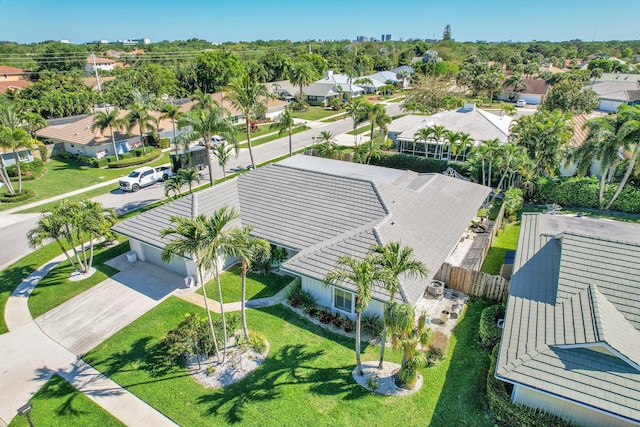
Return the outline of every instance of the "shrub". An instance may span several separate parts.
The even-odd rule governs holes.
[[[107,158],[102,158],[100,159],[96,159],[93,163],[93,167],[98,168],[99,168],[107,167],[109,162]]]
[[[160,138],[159,140],[158,138],[157,146],[162,149],[165,149],[170,147],[170,139],[168,138]]]
[[[123,153],[120,157],[120,161],[117,162],[113,161],[108,163],[108,168],[119,168],[126,167],[143,164],[155,159],[162,155],[162,151],[159,149],[154,149],[145,155],[138,157],[133,157],[132,152]],[[136,149],[134,153],[140,154],[141,153],[140,149]]]
[[[361,326],[364,332],[368,334],[373,337],[377,337],[382,333],[384,326],[382,319],[376,315],[363,315],[361,319]]]
[[[441,360],[445,357],[449,342],[449,337],[444,333],[440,331],[435,331],[431,338],[429,343],[427,355],[430,360],[437,361]]]
[[[504,318],[505,308],[503,304],[497,304],[484,309],[481,315],[479,330],[479,335],[482,342],[485,347],[490,348],[494,346],[500,341],[502,330],[497,325],[497,321],[502,318]]]
[[[342,317],[336,314],[336,315],[332,317],[331,322],[337,329],[341,328],[344,320]]]
[[[214,374],[216,370],[216,367],[213,365],[209,365],[206,369],[206,374],[209,375],[209,376]]]
[[[20,193],[13,194],[5,193],[0,195],[0,202],[5,203],[14,203],[19,202],[30,199],[36,196],[35,192],[29,189],[25,189]]]
[[[379,388],[379,384],[377,379],[374,377],[369,377],[367,380],[367,384],[371,389],[375,391]]]
[[[352,320],[348,318],[345,318],[342,325],[345,332],[350,333],[354,331],[355,329],[355,322]]]
[[[331,322],[333,318],[333,314],[327,309],[321,309],[318,313],[318,318],[323,324],[327,324]]]
[[[250,330],[249,333],[249,344],[250,348],[257,352],[261,354],[265,352],[267,348],[267,341],[266,337],[262,333]]]
[[[30,162],[20,162],[20,168],[22,176],[39,176],[44,168],[44,163],[39,159],[35,158]],[[7,173],[11,178],[17,178],[17,168],[14,164],[6,167]]]
[[[287,295],[287,299],[290,305],[294,307],[298,307],[302,306],[306,313],[312,308],[316,306],[316,297],[312,294],[306,291],[302,290],[300,279],[296,277],[294,286],[290,289]]]
[[[520,404],[511,402],[510,393],[506,390],[507,383],[501,381],[494,376],[499,346],[496,345],[492,352],[490,366],[487,378],[487,399],[490,409],[500,426],[539,427],[568,427],[573,424],[553,415],[541,412],[537,412]]]

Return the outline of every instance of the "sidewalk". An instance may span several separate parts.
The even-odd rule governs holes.
[[[24,404],[55,374],[59,374],[80,391],[128,426],[176,426],[173,422],[156,410],[100,373],[80,359],[80,355],[72,353],[47,335],[31,317],[28,307],[28,297],[41,279],[65,257],[60,256],[47,263],[23,280],[10,297],[7,303],[4,315],[10,332],[0,335],[0,385],[0,425],[9,423],[17,414],[15,410]]]

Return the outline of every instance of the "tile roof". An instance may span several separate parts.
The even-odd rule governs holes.
[[[595,91],[599,98],[603,99],[619,101],[624,101],[622,102],[640,100],[640,83],[637,81],[617,81],[607,80],[605,81],[597,81],[588,85],[592,89]]]
[[[538,214],[523,214],[523,216],[496,373],[499,378],[533,388],[640,423],[640,278],[636,261],[640,255],[640,225],[611,221]]]
[[[19,75],[28,74],[29,72],[23,69],[18,68],[9,66],[1,65],[0,66],[0,74],[15,75]]]
[[[220,185],[177,200],[119,223],[113,227],[115,231],[158,247],[163,247],[167,241],[160,237],[160,230],[167,227],[171,215],[190,215],[202,213],[207,214],[225,205],[236,206],[241,213],[241,224],[253,226],[253,234],[300,252],[281,266],[286,270],[316,278],[321,280],[335,265],[336,259],[341,255],[363,256],[372,244],[400,240],[403,244],[413,247],[415,255],[426,263],[430,271],[428,279],[401,282],[403,293],[399,297],[414,304],[423,294],[427,285],[456,244],[490,190],[486,187],[441,175],[421,175],[415,173],[306,156],[296,156],[273,165],[265,166]],[[389,298],[384,290],[376,289],[373,295],[379,299]]]
[[[0,93],[6,93],[10,89],[14,89],[19,90],[25,88],[33,82],[23,79],[18,80],[4,80],[0,81]]]

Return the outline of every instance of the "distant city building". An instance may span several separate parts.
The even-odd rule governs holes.
[[[381,41],[383,42],[387,41],[391,41],[392,36],[390,35],[392,34],[382,34],[381,37]]]
[[[97,40],[90,42],[86,43],[89,44],[109,44],[110,42],[109,40],[103,39],[101,40]]]
[[[358,42],[365,42],[369,41],[369,37],[365,36],[357,36],[355,41]]]
[[[119,43],[125,46],[131,46],[139,44],[150,44],[151,40],[148,38],[140,38],[136,39],[131,39],[119,40]]]
[[[70,40],[62,39],[64,40],[60,40],[59,42],[65,44],[73,44],[75,43],[68,41]]]

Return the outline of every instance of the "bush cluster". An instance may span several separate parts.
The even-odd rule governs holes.
[[[444,359],[446,354],[449,343],[449,338],[446,334],[441,331],[435,331],[431,337],[428,345],[427,356],[430,363]]]
[[[535,181],[535,189],[531,198],[534,203],[550,204],[554,203],[564,207],[597,209],[601,207],[598,199],[600,182],[596,177],[583,177],[557,178],[540,178]],[[640,189],[627,184],[612,206],[613,210],[629,213],[640,213]],[[605,202],[611,199],[617,188],[618,184],[605,184],[604,198]]]
[[[20,193],[12,194],[6,193],[0,194],[0,202],[5,203],[14,203],[19,202],[33,198],[36,195],[34,191],[29,189],[25,189]]]
[[[377,337],[381,335],[384,327],[384,323],[380,317],[375,315],[363,315],[361,321],[361,326],[363,331],[369,335],[373,337]]]
[[[248,344],[251,349],[261,354],[265,352],[267,347],[267,340],[264,334],[253,330],[249,330],[249,340]]]
[[[487,377],[487,400],[491,411],[496,420],[497,424],[504,427],[516,426],[525,427],[570,427],[572,424],[560,418],[550,414],[536,411],[519,404],[511,402],[510,393],[507,389],[508,384],[494,377],[499,345],[496,345],[492,351],[490,367]]]
[[[30,177],[35,177],[31,179],[34,179],[40,176],[44,168],[43,161],[35,157],[32,162],[21,162],[20,165],[21,174],[23,177],[23,179]],[[6,167],[7,172],[10,178],[17,178],[17,168],[14,164]]]
[[[115,161],[107,163],[109,168],[120,168],[143,164],[155,159],[162,155],[162,151],[160,149],[156,149],[144,155],[137,149],[120,155],[120,161],[116,162]]]
[[[336,328],[341,329],[348,333],[353,332],[355,328],[355,323],[351,319],[336,314],[334,315],[328,308],[321,308],[317,306],[317,301],[314,295],[308,292],[303,290],[299,279],[287,295],[287,302],[293,307],[301,307],[305,313],[311,317],[317,319],[324,324],[333,324]]]
[[[440,173],[447,169],[447,161],[437,159],[421,157],[408,154],[398,153],[392,154],[384,154],[377,159],[371,159],[370,164],[373,165],[404,170],[411,170],[420,173]]]
[[[502,318],[504,318],[505,310],[505,306],[501,304],[497,304],[484,309],[481,315],[479,330],[479,335],[482,342],[485,347],[490,348],[494,346],[500,341],[502,330],[497,325],[497,321]]]

